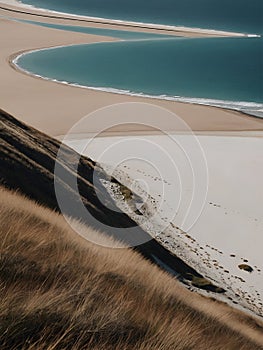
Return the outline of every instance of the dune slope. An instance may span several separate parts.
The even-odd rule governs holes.
[[[1,138],[0,149],[0,184],[11,190],[18,190],[28,197],[53,210],[60,211],[56,196],[54,184],[54,171],[57,153],[60,147],[60,158],[56,165],[61,169],[56,179],[56,183],[66,203],[76,203],[80,200],[91,214],[88,219],[82,215],[74,204],[64,208],[64,214],[86,223],[96,229],[101,229],[100,221],[106,225],[105,233],[132,246],[138,237],[126,234],[125,228],[135,226],[134,221],[117,209],[113,201],[101,183],[101,179],[108,179],[107,174],[100,168],[96,167],[96,177],[93,176],[96,163],[91,159],[81,156],[70,148],[56,140],[19,121],[7,113],[0,110],[0,134]],[[179,258],[172,254],[139,227],[135,232],[144,243],[134,248],[152,262],[160,261],[160,266],[166,266],[169,271],[183,281],[191,281],[194,277],[203,278],[198,272]],[[199,287],[215,292],[224,292],[224,289],[211,283],[207,283]],[[78,180],[78,189],[72,188],[72,179],[76,175]],[[115,227],[124,229],[117,233]]]
[[[130,249],[118,249],[102,248],[84,240],[73,232],[62,216],[14,193],[0,189],[0,233],[1,237],[0,260],[1,301],[0,312],[0,349],[36,349],[40,350],[63,349],[144,350],[207,349],[260,350],[263,345],[263,324],[221,303],[190,292],[169,276],[152,265]],[[91,235],[102,234],[87,226],[82,228]],[[100,236],[106,242],[111,238]]]

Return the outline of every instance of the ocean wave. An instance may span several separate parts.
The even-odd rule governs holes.
[[[153,95],[142,92],[136,92],[128,90],[120,89],[112,87],[99,87],[84,85],[74,82],[72,82],[50,78],[33,73],[19,66],[19,59],[23,56],[36,50],[31,50],[33,51],[28,51],[17,56],[12,62],[12,63],[17,69],[26,73],[33,76],[46,80],[51,81],[65,85],[88,89],[91,90],[117,94],[124,95],[153,99],[162,100],[181,102],[185,103],[209,106],[233,110],[241,112],[259,118],[263,118],[263,103],[250,102],[244,101],[236,101],[224,100],[201,98],[192,97],[176,96],[172,96],[163,94],[157,95]],[[38,51],[47,50],[45,49],[40,49]],[[48,49],[54,49],[53,47]]]

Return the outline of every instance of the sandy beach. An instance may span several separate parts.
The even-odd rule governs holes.
[[[254,136],[227,136],[218,134],[216,135],[198,135],[197,138],[204,152],[208,171],[207,193],[203,193],[203,204],[200,203],[205,177],[200,165],[202,160],[196,151],[198,144],[190,135],[169,135],[171,137],[156,135],[101,137],[90,140],[88,138],[63,140],[69,146],[114,170],[114,176],[129,188],[133,188],[145,199],[142,189],[151,194],[153,200],[148,198],[145,201],[151,214],[152,227],[147,220],[147,229],[161,244],[195,267],[211,280],[226,288],[227,292],[220,300],[226,301],[235,306],[232,301],[261,315],[263,311],[262,258],[261,240],[263,210],[261,204],[263,193],[259,185],[263,175],[263,165],[262,159],[263,138]],[[194,156],[196,162],[192,161],[196,176],[193,183],[187,160],[177,143],[184,146],[189,145],[187,154],[190,159]],[[254,268],[253,274],[242,271],[237,267],[245,261]],[[142,225],[141,218],[127,211],[135,221]],[[159,222],[163,223],[160,232],[156,232]],[[177,164],[178,175],[171,163]],[[171,158],[167,159],[164,149]],[[125,212],[125,206],[120,206]],[[200,213],[201,204],[203,207]],[[175,230],[176,225],[179,229]]]
[[[87,26],[94,26],[94,23],[80,21],[76,19],[41,18],[33,14],[40,14],[37,10],[30,9],[30,14],[7,11],[8,8],[20,11],[22,7],[16,7],[1,3],[5,9],[0,9],[0,24],[2,33],[9,33],[2,37],[0,59],[1,89],[1,107],[27,123],[42,131],[54,136],[63,135],[80,119],[84,116],[99,109],[113,104],[129,102],[139,102],[150,103],[167,109],[176,114],[186,122],[193,131],[259,131],[263,129],[263,121],[257,118],[251,117],[238,112],[218,108],[171,101],[158,100],[140,97],[121,95],[68,86],[34,77],[28,75],[18,71],[10,64],[15,57],[22,52],[43,48],[65,45],[90,43],[117,40],[116,38],[104,37],[80,33],[69,32],[13,21],[9,19],[23,19],[53,23]],[[119,127],[118,132],[137,131],[148,131],[143,128],[126,127],[125,130]],[[175,31],[175,35],[198,36],[205,35],[199,32],[194,33]],[[131,28],[124,27],[125,29],[158,33],[160,30],[153,29]],[[96,27],[117,28],[112,23],[108,25],[96,23]],[[96,132],[99,127],[95,122],[90,128],[90,132]],[[174,130],[174,124],[163,126],[165,130]],[[166,33],[163,29],[160,33]],[[51,15],[45,12],[46,16]],[[119,25],[117,29],[122,29]]]

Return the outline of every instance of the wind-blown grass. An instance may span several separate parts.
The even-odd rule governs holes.
[[[204,280],[203,276],[192,266],[188,264],[178,256],[168,250],[154,239],[150,234],[139,227],[136,228],[136,234],[126,234],[125,228],[132,227],[137,225],[129,216],[119,210],[102,183],[104,181],[111,181],[121,187],[122,192],[131,193],[129,189],[105,172],[100,166],[90,158],[80,155],[72,149],[47,135],[27,125],[0,109],[0,185],[11,190],[18,190],[27,197],[34,200],[51,209],[60,212],[83,222],[96,229],[102,230],[107,236],[113,236],[117,241],[121,240],[138,252],[145,258],[165,269],[173,275],[177,276],[182,281],[189,283],[194,282],[196,287],[220,293],[224,291],[222,287],[213,285],[212,281]],[[63,203],[71,204],[61,208],[57,200],[57,190],[63,198]],[[85,207],[84,213],[77,205],[80,201]],[[73,184],[76,178],[78,185],[77,190]],[[61,170],[54,175],[55,166]],[[145,243],[137,246],[138,240]]]
[[[172,278],[145,260],[137,253],[127,248],[113,249],[97,246],[81,238],[68,226],[63,217],[17,194],[2,189],[0,193],[0,227],[1,231],[0,268],[1,297],[0,316],[0,350],[30,349],[39,350],[71,349],[108,350],[146,350],[235,349],[263,349],[263,328],[261,322],[232,309],[226,305],[190,292]],[[88,235],[100,235],[102,242],[111,244],[111,239],[84,225],[83,230]]]

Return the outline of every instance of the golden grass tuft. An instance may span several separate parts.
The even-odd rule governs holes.
[[[86,241],[75,233],[68,225],[63,217],[17,194],[1,189],[0,194],[0,226],[1,230],[0,269],[1,296],[0,317],[0,350],[50,350],[67,349],[78,350],[82,349],[95,350],[202,350],[207,349],[216,350],[223,349],[252,350],[263,349],[263,327],[261,322],[217,301],[192,293],[129,248],[117,249],[105,248]],[[110,239],[88,227],[82,226],[88,235],[99,235],[102,242],[111,244]]]

